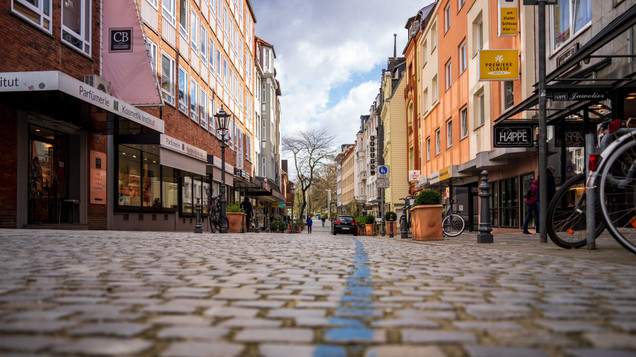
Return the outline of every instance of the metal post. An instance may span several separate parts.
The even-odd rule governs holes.
[[[259,226],[258,219],[258,211],[256,208],[254,211],[254,218],[253,218],[255,223],[254,232],[255,233],[259,233],[259,229],[258,224]]]
[[[480,191],[479,195],[481,198],[481,210],[479,228],[479,233],[477,238],[477,243],[493,243],[493,237],[491,233],[492,229],[490,223],[490,214],[489,199],[491,195],[490,192],[490,186],[488,183],[488,173],[485,169],[482,173],[482,182],[479,187]]]
[[[406,217],[406,213],[407,209],[406,204],[407,206],[406,200],[405,203],[403,207],[402,208],[402,216],[406,218],[404,220],[405,224],[403,225],[401,225],[401,238],[408,238],[408,233],[406,225],[408,224]]]
[[[222,173],[222,183],[220,187],[220,216],[226,218],[228,213],[226,212],[227,206],[226,187],[225,178],[225,150],[226,146],[225,141],[225,132],[223,131],[221,135],[221,147],[222,169],[221,167]],[[227,233],[229,227],[225,226],[227,221],[228,220],[222,219],[220,223],[220,233]]]
[[[547,174],[546,170],[547,164],[547,137],[546,114],[546,49],[545,0],[538,0],[538,34],[538,64],[539,84],[538,88],[539,94],[538,98],[539,104],[539,138],[538,142],[539,158],[538,166],[539,174],[539,213],[540,243],[547,243],[547,231],[544,226],[546,221],[548,204],[547,199]]]
[[[200,198],[197,198],[196,209],[196,222],[195,224],[194,233],[202,233],[201,216],[201,207]]]
[[[592,181],[589,187],[586,182],[586,194],[585,198],[586,212],[586,225],[587,229],[586,234],[587,249],[595,249],[596,229],[595,205],[596,197],[596,190],[595,185]],[[595,135],[587,130],[585,138],[585,148],[586,170],[586,177],[589,177],[589,156],[594,153],[595,139]]]

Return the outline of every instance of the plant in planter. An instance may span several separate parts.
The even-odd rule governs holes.
[[[387,237],[388,236],[390,236],[391,232],[391,227],[393,227],[392,231],[393,235],[394,235],[398,234],[397,227],[397,215],[395,212],[391,211],[387,211],[385,214],[386,228],[385,228]]]
[[[229,223],[228,232],[235,233],[241,233],[245,225],[245,214],[241,212],[240,203],[234,203],[227,206],[226,211],[227,216]]]
[[[360,235],[364,234],[364,228],[366,224],[366,220],[364,217],[366,216],[357,216],[355,219],[358,229],[358,234]]]
[[[295,220],[296,226],[298,229],[298,233],[300,233],[304,228],[305,222],[302,218],[298,218]]]
[[[375,217],[371,215],[367,215],[363,217],[365,225],[365,234],[368,236],[372,236],[374,235],[374,231]]]
[[[275,215],[270,223],[270,232],[276,232],[283,231],[286,229],[286,225],[281,216],[279,215]],[[280,228],[284,226],[284,228]]]
[[[414,240],[443,240],[442,221],[442,212],[441,197],[439,192],[430,189],[421,191],[415,198],[414,207],[411,208],[412,234]]]

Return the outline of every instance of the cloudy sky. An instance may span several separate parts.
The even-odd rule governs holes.
[[[275,46],[277,78],[281,84],[281,135],[285,136],[301,129],[328,127],[336,138],[335,146],[346,143],[353,143],[360,126],[359,116],[367,114],[379,90],[382,67],[386,68],[387,58],[393,55],[393,34],[397,32],[397,52],[400,57],[407,41],[407,33],[404,27],[408,19],[434,0],[251,0],[257,20],[255,35]]]

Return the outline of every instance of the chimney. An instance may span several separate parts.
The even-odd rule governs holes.
[[[393,58],[396,59],[397,57],[397,53],[396,40],[397,34],[394,33],[394,51]]]

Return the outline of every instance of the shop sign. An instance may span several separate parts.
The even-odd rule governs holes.
[[[563,146],[562,139],[565,135],[565,147],[585,147],[585,132],[584,128],[580,126],[576,127],[565,127],[557,127],[556,137],[555,138],[555,145],[559,147]],[[563,135],[563,130],[566,132]]]
[[[160,134],[160,146],[167,149],[174,151],[201,161],[207,162],[207,152],[201,149],[164,134]]]
[[[451,170],[451,166],[449,166],[439,170],[439,181],[443,181],[451,178],[452,177]]]
[[[285,203],[282,203],[282,202],[278,204],[278,208],[285,208],[286,207]]]
[[[131,52],[133,49],[133,28],[110,28],[110,45],[109,52]]]
[[[409,181],[416,181],[419,179],[420,175],[420,170],[409,170]]]
[[[501,50],[481,50],[479,53],[479,60],[480,76],[479,80],[514,80],[518,79],[519,50],[514,49],[505,49]]]
[[[429,183],[434,184],[438,182],[439,182],[439,171],[438,171],[431,173],[428,178]]]
[[[533,140],[532,136],[533,132],[533,128],[528,126],[499,126],[494,128],[494,147],[533,147]]]
[[[518,32],[518,0],[499,0],[499,7],[498,11],[499,19],[498,25],[499,23],[498,31],[499,37],[512,36],[516,36]]]
[[[106,183],[107,185],[107,157],[105,153],[90,150],[90,160],[91,164],[90,171],[90,204],[107,204],[106,200],[107,194]]]
[[[552,99],[555,101],[574,101],[581,100],[579,101],[590,100],[603,100],[607,99],[607,93],[602,91],[594,90],[590,91],[582,90],[577,90],[573,91],[556,91],[552,92]]]

